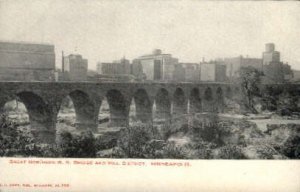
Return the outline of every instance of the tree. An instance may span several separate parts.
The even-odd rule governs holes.
[[[256,113],[257,113],[257,111],[254,106],[254,99],[256,96],[260,96],[260,91],[259,86],[261,82],[261,78],[260,78],[262,74],[256,69],[252,67],[242,67],[240,70],[240,78],[242,90],[242,92],[244,96],[246,108],[250,110],[251,112]]]

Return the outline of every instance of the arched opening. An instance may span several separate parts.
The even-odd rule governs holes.
[[[136,117],[136,106],[134,98],[132,98],[131,101],[129,108],[129,124],[131,125],[138,121]]]
[[[207,87],[204,93],[203,109],[204,112],[210,112],[214,111],[215,107],[214,109],[213,98],[212,90],[209,86],[208,89]]]
[[[193,114],[194,113],[200,113],[202,110],[201,98],[200,96],[199,89],[195,88],[193,89],[192,90],[190,95],[189,104],[189,113]]]
[[[5,98],[9,100],[4,100],[1,104],[1,114],[0,125],[1,125],[0,129],[1,137],[4,136],[9,135],[14,137],[18,136],[11,131],[11,127],[15,131],[17,131],[18,135],[25,135],[30,137],[29,133],[31,132],[31,128],[28,111],[27,111],[26,107],[19,97],[15,96],[17,97],[11,98]],[[9,145],[13,145],[13,143],[9,143]],[[15,134],[13,135],[10,134]]]
[[[15,122],[19,125],[30,128],[30,124],[29,117],[26,107],[22,101],[21,102],[20,98],[16,97],[15,99],[8,101],[5,103],[4,103],[2,108],[2,112],[5,113],[9,120],[11,120]]]
[[[173,114],[175,115],[186,114],[187,112],[187,105],[185,96],[184,92],[181,88],[177,88],[174,93],[173,100]]]
[[[222,88],[218,87],[216,91],[216,104],[217,112],[223,112],[224,106],[224,101],[223,92]]]
[[[204,95],[204,99],[207,101],[212,101],[213,100],[212,89],[209,87],[205,90]]]
[[[133,111],[133,109],[135,113],[134,113],[136,120],[143,122],[143,123],[152,122],[152,105],[148,96],[147,92],[143,89],[138,89],[135,93],[133,98],[132,100],[131,109],[129,110]],[[134,104],[134,108],[133,106]]]
[[[160,89],[156,95],[155,100],[155,108],[156,106],[155,114],[155,118],[160,119],[169,119],[171,116],[171,103],[169,98],[168,91],[164,89]]]
[[[4,110],[15,111],[11,113],[15,117],[20,126],[30,127],[30,130],[33,135],[39,142],[46,143],[51,143],[55,142],[55,125],[54,116],[50,108],[44,101],[40,96],[32,92],[23,91],[19,93],[15,96],[13,101],[7,102],[4,106]],[[28,122],[30,122],[30,126],[28,126]],[[28,115],[26,115],[26,110],[27,112]]]
[[[110,118],[110,114],[109,105],[106,97],[104,97],[101,101],[101,105],[98,117],[98,123],[100,128],[103,129],[107,128],[109,125]]]
[[[60,109],[57,116],[57,124],[56,122],[57,131],[59,132],[63,131],[67,131],[71,132],[76,131],[76,114],[73,101],[69,95],[62,100],[60,107]]]
[[[109,126],[112,127],[124,127],[128,126],[129,120],[129,109],[127,109],[126,102],[124,97],[119,90],[109,90],[106,95],[109,106],[110,114],[110,121]]]
[[[69,116],[71,126],[73,122],[74,124],[74,109],[76,118],[75,122],[75,126],[77,130],[96,130],[97,126],[96,106],[87,93],[84,92],[79,90],[76,90],[69,93],[68,97],[64,98],[61,105],[60,112],[65,112],[63,111],[67,109],[67,113],[69,113],[64,116]]]

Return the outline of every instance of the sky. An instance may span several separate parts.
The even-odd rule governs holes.
[[[62,50],[66,54],[77,53],[88,59],[90,69],[96,69],[97,62],[108,62],[125,57],[131,60],[139,56],[151,53],[153,49],[159,48],[165,53],[170,53],[181,62],[200,62],[203,57],[207,60],[228,57],[235,57],[240,55],[261,58],[265,47],[265,43],[274,42],[277,50],[281,52],[281,60],[290,64],[292,68],[300,70],[300,2],[290,1],[286,2],[270,1],[230,1],[170,1],[160,0],[138,1],[118,1],[92,0],[88,1],[80,0],[42,0],[26,0],[20,1],[0,0],[0,41],[26,41],[40,43],[49,43],[55,45],[56,59],[56,66],[61,68],[61,54]]]

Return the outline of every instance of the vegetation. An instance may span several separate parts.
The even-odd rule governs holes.
[[[65,132],[61,133],[61,145],[60,143],[61,152],[60,152],[62,157],[68,157],[85,158],[89,158],[96,157],[96,148],[95,141],[96,141],[91,131],[85,131],[87,132],[83,132],[78,135],[73,135],[69,132]]]
[[[284,144],[279,147],[279,151],[286,156],[292,159],[300,159],[300,136],[298,135],[296,135],[291,137],[284,142]]]
[[[243,95],[244,93],[245,99],[245,103],[244,103],[247,109],[248,109],[253,113],[258,113],[254,106],[254,99],[256,96],[260,96],[260,91],[259,86],[261,82],[261,76],[262,74],[256,69],[252,67],[242,67],[240,70],[240,78],[242,90]]]
[[[259,158],[264,158],[268,159],[272,158],[276,151],[289,158],[296,159],[300,159],[300,137],[296,135],[289,137],[283,144],[276,146],[272,146],[275,151],[270,151],[272,147],[259,147],[264,145],[263,143],[256,145],[245,140],[243,130],[254,130],[253,127],[244,122],[234,123],[233,122],[221,121],[215,116],[209,118],[210,120],[195,117],[192,126],[184,124],[179,128],[174,128],[172,124],[166,124],[161,127],[156,127],[148,124],[136,123],[129,127],[122,129],[119,133],[111,135],[109,139],[103,141],[103,137],[96,136],[90,131],[73,134],[66,132],[60,133],[60,143],[53,145],[49,145],[38,143],[28,131],[18,128],[18,124],[11,121],[3,114],[0,120],[0,156],[43,157],[64,157],[87,158],[103,157],[120,158],[149,158],[153,159],[157,158],[192,159],[245,159],[244,150],[248,147],[247,145],[253,146],[260,155]],[[176,137],[180,139],[187,138],[186,142],[181,143],[175,140]],[[251,131],[246,134],[252,134]]]
[[[41,144],[34,140],[34,139],[31,134],[26,132],[19,129],[18,128],[18,124],[9,120],[6,114],[2,114],[0,117],[0,156],[12,157],[17,156],[23,156],[46,157],[55,157],[58,155],[56,150],[53,146]]]

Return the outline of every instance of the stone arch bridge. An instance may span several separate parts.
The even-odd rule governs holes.
[[[29,117],[32,132],[41,142],[51,143],[55,141],[57,116],[61,106],[63,99],[68,96],[73,100],[76,116],[76,126],[80,129],[89,129],[93,131],[97,131],[99,109],[104,98],[108,100],[110,115],[110,126],[127,126],[129,121],[129,112],[131,101],[135,101],[136,111],[136,119],[145,122],[152,122],[153,116],[166,119],[174,115],[178,115],[201,112],[221,112],[224,108],[224,98],[239,94],[240,88],[236,85],[225,83],[99,83],[77,82],[0,82],[0,109],[1,112],[6,102],[18,98],[23,102],[26,107]]]

